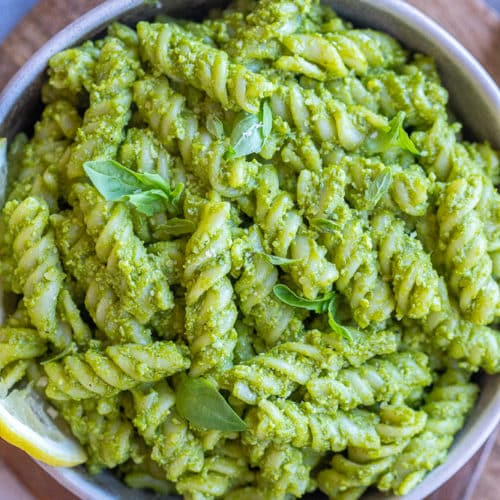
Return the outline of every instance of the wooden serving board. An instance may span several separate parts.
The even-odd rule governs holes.
[[[500,83],[500,18],[480,0],[408,0],[438,22],[457,38],[483,65],[497,82]],[[97,0],[41,0],[37,5],[9,36],[0,48],[0,90],[4,86],[17,69],[48,39],[71,21],[101,2]],[[35,498],[41,500],[76,500],[76,498],[51,479],[44,471],[22,452],[0,441],[0,499],[29,500]],[[449,481],[429,498],[433,500],[497,500],[498,496],[498,479],[500,472],[500,432],[497,439],[493,435],[486,445],[470,460],[468,464]],[[4,464],[14,473],[15,477],[5,475],[9,473]]]

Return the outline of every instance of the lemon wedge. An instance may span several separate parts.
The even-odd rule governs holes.
[[[53,466],[70,467],[78,465],[86,461],[87,456],[84,450],[75,440],[64,433],[56,424],[49,413],[56,412],[52,407],[47,407],[39,393],[29,383],[24,389],[13,389],[7,396],[0,399],[0,437],[11,444],[21,449],[36,459]]]

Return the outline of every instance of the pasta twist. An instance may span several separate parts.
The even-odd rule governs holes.
[[[4,208],[4,213],[8,218],[8,231],[16,264],[15,275],[16,281],[11,284],[15,293],[24,293],[24,302],[32,323],[43,338],[53,343],[57,349],[63,349],[69,345],[71,338],[67,336],[58,328],[57,305],[59,295],[63,287],[65,275],[62,269],[52,230],[49,226],[49,210],[47,204],[41,199],[29,197],[22,202],[14,201],[8,202]]]
[[[305,297],[314,298],[318,295],[329,291],[333,283],[338,278],[338,272],[334,264],[326,258],[326,249],[318,244],[306,228],[300,215],[294,208],[293,201],[288,193],[280,189],[278,175],[274,168],[266,166],[262,168],[256,195],[256,207],[255,220],[262,228],[266,249],[269,253],[298,260],[297,262],[287,266],[294,283],[301,289]]]
[[[186,336],[190,345],[193,359],[191,373],[195,376],[214,370],[223,370],[231,364],[237,336],[234,326],[237,316],[237,310],[233,298],[233,288],[227,276],[231,266],[230,255],[231,237],[229,221],[230,207],[227,202],[209,202],[204,206],[198,227],[187,243],[183,280],[186,287]]]
[[[61,361],[51,361],[43,366],[49,380],[46,390],[47,396],[52,399],[61,400],[73,399],[77,400],[101,397],[109,397],[117,394],[122,391],[134,388],[145,382],[155,382],[189,367],[189,361],[186,348],[169,341],[158,341],[147,345],[133,344],[112,345],[100,350],[97,346],[81,354],[68,355]]]
[[[483,190],[481,177],[472,176],[468,179],[460,178],[450,182],[446,186],[438,205],[437,218],[439,225],[440,248],[444,254],[444,261],[449,279],[449,286],[457,297],[460,309],[465,317],[474,323],[483,325],[492,322],[498,313],[500,300],[500,288],[492,276],[492,262],[487,252],[487,242],[481,220],[474,209],[478,204]]]
[[[414,390],[431,384],[432,380],[427,357],[424,353],[416,352],[400,352],[370,359],[364,364],[355,368],[345,368],[334,375],[312,378],[306,385],[307,392],[312,401],[332,410],[338,407],[344,410],[349,410],[358,406],[371,406],[378,402],[390,402],[396,397],[404,398],[410,395]]]
[[[492,262],[492,273],[494,278],[498,282],[500,278],[500,196],[495,185],[487,177],[483,177],[483,194],[479,203],[475,210],[482,219],[484,226],[484,234],[487,239],[488,244],[487,246],[488,254]]]
[[[481,368],[490,373],[500,373],[500,331],[486,326],[479,326],[462,318],[458,309],[449,299],[445,283],[440,281],[440,298],[443,306],[440,311],[431,313],[426,319],[422,326],[423,330],[434,346],[443,351],[471,371],[475,371]]]
[[[77,110],[73,105],[64,100],[58,100],[46,105],[41,118],[35,125],[34,138],[19,151],[19,157],[16,162],[17,166],[9,162],[9,169],[14,168],[18,169],[18,174],[8,199],[21,201],[29,195],[44,198],[52,211],[56,209],[59,189],[57,174],[57,164],[71,141],[75,136],[81,120]]]
[[[405,167],[394,165],[386,166],[381,161],[371,158],[362,158],[346,156],[341,160],[341,165],[345,170],[347,177],[346,198],[353,208],[360,210],[372,210],[378,206],[387,208],[394,212],[400,211],[406,214],[414,216],[424,215],[428,208],[432,185],[421,167],[416,164],[412,164]],[[382,179],[388,179],[384,187]]]
[[[413,410],[407,406],[394,405],[382,407],[379,413],[381,423],[377,424],[377,429],[381,438],[382,443],[380,447],[373,449],[352,446],[348,448],[347,455],[335,454],[331,462],[331,468],[320,471],[317,478],[319,488],[332,498],[359,498],[369,486],[376,483],[398,458],[398,456],[408,444],[411,438],[421,432],[426,424],[427,416],[425,412]]]
[[[257,487],[260,491],[264,495],[279,499],[284,499],[291,495],[299,498],[307,492],[313,490],[314,484],[310,478],[310,474],[311,470],[317,462],[319,458],[318,454],[307,450],[300,450],[288,445],[278,446],[271,444],[266,450],[255,465],[259,465],[259,469],[256,479]]]
[[[131,390],[133,398],[135,411],[135,416],[132,421],[139,433],[144,439],[147,445],[153,446],[156,440],[159,428],[166,420],[170,414],[175,403],[175,393],[169,386],[166,381],[160,381],[152,387],[140,386]]]
[[[370,448],[376,448],[380,446],[380,438],[376,430],[378,419],[376,414],[359,409],[355,409],[347,413],[341,410],[331,412],[320,409],[308,402],[302,403],[296,403],[290,400],[278,399],[273,401],[264,399],[260,401],[257,406],[249,410],[245,418],[247,428],[242,437],[243,441],[251,445],[261,445],[266,442],[272,442],[278,444],[290,444],[296,447],[307,447],[319,452],[334,451],[341,451],[349,445]]]
[[[156,257],[157,264],[163,273],[167,282],[171,285],[176,285],[180,284],[182,280],[183,270],[187,240],[185,237],[168,241],[161,241],[149,245],[147,249],[148,253]]]
[[[387,320],[394,308],[394,300],[389,285],[382,280],[380,273],[377,253],[370,237],[364,229],[364,224],[344,200],[344,187],[347,181],[347,177],[343,169],[338,166],[328,166],[319,175],[303,169],[299,177],[297,188],[297,200],[300,207],[304,209],[310,220],[325,218],[333,221],[337,229],[334,233],[324,234],[321,241],[328,250],[329,256],[340,271],[335,287],[347,297],[355,320],[360,327],[367,327],[371,322]]]
[[[80,346],[87,346],[92,336],[92,333],[90,328],[81,317],[80,310],[68,289],[64,289],[59,293],[57,308],[59,316],[59,329],[69,329],[68,335]]]
[[[217,498],[226,494],[234,488],[243,485],[251,483],[254,479],[254,473],[249,468],[247,461],[243,452],[241,444],[235,442],[227,441],[216,449],[216,452],[206,457],[202,469],[197,473],[188,473],[180,478],[176,486],[178,492],[186,498]]]
[[[72,432],[84,447],[88,449],[89,460],[86,465],[91,473],[96,474],[104,468],[114,468],[130,460],[137,462],[142,460],[140,445],[130,422],[121,416],[119,412],[114,412],[102,414],[100,400],[89,400],[85,401],[66,401],[57,405],[63,418],[68,422]]]
[[[50,58],[48,72],[49,78],[42,89],[43,102],[50,103],[57,99],[66,99],[75,104],[80,104],[83,99],[83,96],[91,91],[96,63],[97,63],[100,53],[100,48],[92,41],[86,41],[81,46],[71,48],[58,53]]]
[[[426,57],[421,60],[417,60],[412,64],[404,67],[406,71],[402,74],[398,71],[387,71],[378,74],[368,75],[363,80],[364,85],[371,94],[379,106],[378,111],[389,117],[395,116],[399,110],[405,112],[405,123],[412,127],[430,127],[434,122],[437,116],[445,117],[448,98],[448,93],[440,84],[435,67],[432,65],[430,74],[426,75],[421,69],[422,65],[430,63]]]
[[[155,69],[173,79],[181,81],[207,93],[214,100],[218,102],[226,109],[238,110],[242,109],[250,113],[257,113],[261,106],[261,102],[274,91],[274,85],[263,77],[237,64],[231,63],[226,53],[191,38],[180,28],[170,23],[166,24],[140,22],[137,26],[138,35],[143,58],[152,64]]]
[[[184,163],[197,177],[196,183],[203,182],[202,189],[206,190],[209,185],[221,195],[230,198],[236,198],[249,193],[256,187],[256,179],[258,164],[254,161],[248,161],[243,158],[239,158],[232,160],[225,160],[224,155],[228,146],[228,138],[216,139],[207,131],[200,118],[192,109],[187,107],[184,96],[173,90],[165,78],[149,78],[137,81],[134,87],[134,99],[138,106],[141,114],[164,145],[170,150],[178,149]]]
[[[161,466],[165,470],[167,479],[171,481],[176,481],[189,472],[198,473],[202,470],[204,463],[204,451],[200,440],[192,433],[186,421],[182,419],[173,411],[165,422],[158,427],[157,436],[151,454],[151,458]]]
[[[496,186],[498,179],[495,173],[499,164],[498,155],[488,144],[476,145],[462,144],[457,141],[456,134],[461,127],[457,124],[448,125],[445,117],[437,117],[430,129],[425,132],[415,132],[412,136],[422,153],[420,162],[430,175],[434,175],[441,181],[451,181],[460,178],[468,178],[472,175],[481,179],[482,191],[478,202],[474,209],[481,218],[484,224],[484,235],[487,240],[487,248],[493,267],[493,275],[497,280],[500,273],[500,246],[499,242],[500,200]]]
[[[94,69],[97,81],[90,90],[90,104],[85,113],[82,125],[73,143],[61,160],[61,164],[68,179],[73,180],[84,177],[83,163],[88,160],[107,159],[113,159],[116,155],[124,134],[123,130],[130,117],[130,107],[132,100],[131,88],[136,76],[136,71],[139,63],[136,52],[128,47],[119,39],[112,37],[107,37],[101,49]]]
[[[144,344],[151,341],[151,332],[142,325],[129,313],[124,309],[118,297],[109,284],[109,276],[95,254],[95,244],[87,233],[81,216],[76,211],[70,212],[66,211],[51,216],[51,222],[56,234],[58,246],[65,268],[77,281],[79,293],[85,297],[85,305],[96,325],[112,342],[128,342]]]
[[[432,311],[440,309],[438,282],[438,275],[432,265],[429,254],[425,252],[420,241],[405,232],[404,222],[395,218],[388,212],[383,211],[376,214],[371,221],[373,238],[378,248],[379,261],[383,278],[391,280],[396,304],[396,317],[423,318]]]
[[[266,345],[272,346],[283,339],[292,339],[302,330],[302,314],[295,309],[279,301],[273,294],[273,288],[278,280],[278,271],[265,257],[260,235],[257,226],[252,226],[245,235],[234,243],[231,251],[233,263],[237,260],[242,262],[242,268],[241,275],[235,285],[235,291],[239,298],[239,306],[247,322],[254,328],[257,335],[264,339]]]
[[[387,119],[383,116],[357,105],[349,106],[334,97],[322,87],[318,89],[306,89],[293,82],[286,82],[278,87],[271,97],[271,106],[273,113],[279,116],[299,132],[312,135],[318,144],[325,143],[339,145],[348,152],[360,146],[372,133],[381,128],[387,126]]]
[[[330,32],[325,35],[316,34],[292,34],[283,37],[281,41],[290,52],[314,64],[318,65],[326,71],[329,78],[345,77],[351,69],[356,75],[364,75],[374,67],[388,68],[398,66],[404,63],[406,59],[406,53],[393,38],[385,34],[369,29],[356,30],[352,30]]]
[[[125,205],[120,203],[113,205],[102,198],[96,189],[87,184],[76,183],[73,187],[71,194],[72,201],[84,215],[84,220],[89,234],[95,241],[95,248],[97,256],[106,266],[107,272],[112,278],[110,282],[124,307],[132,315],[143,324],[147,323],[156,312],[168,309],[173,306],[173,296],[155,262],[147,252],[141,240],[134,234],[133,225],[128,211]]]
[[[165,470],[168,479],[177,480],[199,472],[204,464],[204,450],[209,448],[200,436],[196,436],[189,428],[187,423],[175,412],[174,407],[176,395],[165,381],[161,381],[150,387],[145,386],[134,388],[132,392],[135,410],[134,425],[147,444],[153,448],[152,458]],[[220,433],[215,438],[217,442]]]
[[[18,361],[23,360],[28,360],[36,358],[44,354],[47,348],[46,343],[38,334],[36,330],[25,328],[5,326],[0,328],[0,372],[2,372],[2,382],[4,378],[3,370],[11,363],[13,364]]]
[[[320,376],[323,369],[333,373],[339,370],[347,360],[352,364],[358,365],[378,354],[387,354],[397,350],[397,336],[393,331],[388,330],[371,334],[365,333],[354,334],[352,343],[347,346],[347,341],[338,339],[335,334],[322,333],[318,331],[311,331],[305,334],[302,342],[287,342],[276,346],[244,363],[236,365],[225,372],[220,382],[222,387],[230,391],[233,396],[248,404],[255,405],[259,400],[275,396],[286,399],[297,387],[306,385],[311,378]]]
[[[393,490],[396,495],[404,495],[419,483],[427,472],[443,461],[456,433],[463,425],[466,417],[474,404],[478,391],[476,385],[468,382],[468,374],[460,370],[450,369],[438,379],[433,389],[426,399],[426,403],[422,408],[427,415],[427,423],[422,433],[412,438],[408,445],[396,459],[388,471],[378,481],[378,488],[383,491]]]
[[[229,53],[232,59],[245,64],[253,60],[267,59],[274,60],[283,52],[279,42],[281,37],[295,32],[299,27],[303,19],[311,10],[313,2],[309,0],[264,0],[255,5],[255,8],[238,23],[234,22],[229,14],[227,18],[234,27],[235,34],[223,44],[223,49]]]

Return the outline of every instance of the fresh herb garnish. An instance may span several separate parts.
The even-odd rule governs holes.
[[[199,377],[195,378],[184,375],[181,380],[177,389],[176,407],[180,415],[197,427],[231,432],[236,431],[244,431],[247,427],[245,422],[239,417],[225,399],[214,386],[206,379]]]
[[[173,191],[169,185],[160,175],[151,173],[140,173],[129,169],[117,162],[112,160],[86,161],[83,166],[86,173],[96,188],[107,201],[128,201],[139,211],[149,216],[162,211],[177,204],[184,187],[183,184],[178,184]]]
[[[196,227],[193,221],[186,219],[176,218],[172,218],[165,223],[158,227],[157,231],[161,232],[162,235],[169,236],[180,236],[193,233],[195,231]]]
[[[226,160],[233,159],[248,155],[254,153],[259,153],[262,149],[272,129],[272,113],[268,103],[264,101],[261,111],[255,115],[247,114],[240,119],[235,125],[231,134],[230,142],[230,146],[225,156]]]
[[[367,191],[366,196],[367,209],[373,209],[384,195],[386,194],[390,187],[392,182],[392,171],[390,168],[386,168],[376,176],[374,180],[370,184]]]
[[[368,148],[371,153],[380,153],[396,147],[406,150],[415,155],[419,155],[420,154],[415,145],[410,138],[404,128],[403,124],[405,117],[405,112],[400,111],[389,123],[386,127],[379,131],[376,137],[368,143]]]
[[[352,342],[352,335],[348,328],[341,325],[337,321],[336,317],[338,302],[337,296],[334,296],[330,301],[328,305],[328,323],[330,327],[334,332]]]
[[[210,114],[207,118],[206,123],[206,127],[209,133],[214,137],[219,140],[224,138],[224,126],[221,120],[214,114]]]
[[[276,297],[281,301],[289,306],[301,308],[313,311],[319,314],[327,312],[328,316],[328,323],[332,331],[352,342],[352,336],[349,328],[340,325],[336,319],[336,315],[338,300],[338,296],[333,292],[329,292],[322,297],[317,299],[307,299],[299,296],[284,284],[279,284],[274,286],[273,291]]]
[[[282,257],[277,256],[265,253],[264,254],[263,252],[259,254],[266,258],[267,261],[273,265],[281,266],[286,265],[293,264],[298,262],[302,259],[293,259]]]
[[[319,314],[326,312],[328,308],[328,304],[334,295],[333,292],[328,293],[323,297],[315,299],[308,299],[299,296],[288,287],[282,284],[278,284],[274,286],[273,291],[276,297],[282,302],[288,305],[313,311]]]
[[[341,230],[341,226],[336,221],[324,218],[314,218],[309,221],[311,226],[322,232],[327,233],[335,233]]]

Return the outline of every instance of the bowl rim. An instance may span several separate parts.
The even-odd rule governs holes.
[[[33,74],[40,75],[45,71],[49,59],[55,54],[92,36],[100,31],[111,22],[140,7],[162,10],[169,4],[170,0],[106,0],[85,13],[62,29],[41,46],[19,69],[0,92],[0,130],[9,113],[34,81]],[[463,70],[465,75],[473,75],[485,99],[498,111],[500,124],[500,89],[488,73],[467,49],[442,27],[416,8],[402,0],[358,0],[358,3],[369,5],[411,26],[416,25],[420,30],[425,31],[428,39],[434,44],[440,44],[444,50],[446,57]],[[484,443],[500,422],[500,374],[487,376],[496,381],[496,391],[480,414],[471,431],[456,438],[452,447],[444,463],[432,470],[418,486],[408,494],[400,498],[406,500],[420,500],[435,491],[456,473],[474,454]],[[81,498],[109,500],[119,497],[100,491],[97,486],[86,482],[79,470],[53,467],[38,462],[42,468],[62,485]],[[345,4],[347,0],[328,0],[331,4],[341,3]],[[193,0],[193,4],[205,4],[204,0]],[[495,145],[500,148],[500,142]]]

